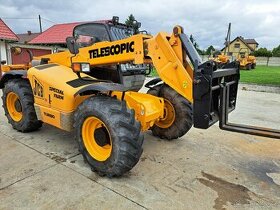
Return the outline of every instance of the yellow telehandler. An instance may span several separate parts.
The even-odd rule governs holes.
[[[118,23],[118,17],[107,23],[87,23],[74,27],[73,37],[68,37],[66,41],[69,51],[33,58],[28,65],[1,65],[2,75],[0,82],[0,87],[3,91],[3,107],[9,123],[17,130],[23,132],[28,132],[36,130],[46,123],[67,131],[74,130],[76,139],[81,153],[92,169],[102,176],[120,176],[131,169],[138,162],[142,152],[143,132],[150,129],[155,136],[170,140],[178,138],[186,134],[193,127],[206,129],[218,121],[221,129],[266,136],[280,138],[279,132],[270,130],[232,124],[228,122],[228,113],[235,109],[239,77],[239,64],[235,62],[228,63],[220,70],[213,61],[202,62],[200,57],[181,26],[175,26],[172,34],[161,32],[154,36],[141,33],[133,34],[125,25]],[[148,94],[137,92],[143,73],[140,67],[144,65],[154,65],[160,77],[149,81],[146,85],[149,89]]]
[[[240,64],[240,68],[243,69],[249,70],[257,68],[256,67],[256,57],[252,55],[249,54],[249,49],[247,48],[241,48],[238,54],[238,56],[237,60],[238,60]]]

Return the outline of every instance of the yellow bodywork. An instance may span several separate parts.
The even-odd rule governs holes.
[[[140,35],[135,35],[125,39],[109,42],[107,41],[95,43],[95,44],[88,47],[84,47],[79,49],[79,53],[75,56],[68,51],[52,54],[42,56],[37,59],[44,58],[49,58],[51,63],[57,63],[66,66],[71,67],[71,56],[72,58],[72,62],[85,62],[90,63],[91,66],[105,65],[111,64],[122,63],[126,63],[132,60],[136,64],[141,64],[145,63],[144,52],[144,48],[143,44],[145,39],[151,38],[151,36],[139,34]],[[133,46],[134,48],[134,52],[130,52],[115,54],[111,56],[93,57],[94,53],[88,53],[91,52],[96,52],[101,53],[102,49],[128,43],[131,43],[134,42]]]
[[[1,71],[4,72],[8,72],[12,70],[27,70],[32,67],[30,64],[16,64],[14,65],[1,65]]]
[[[72,82],[70,81],[80,80],[74,72],[68,67],[55,64],[46,64],[39,67],[44,69],[38,69],[35,67],[29,69],[27,75],[32,87],[35,101],[35,107],[38,118],[47,123],[65,130],[71,130],[73,122],[73,115],[77,107],[87,98],[92,95],[81,96],[79,95],[75,96],[76,93],[87,85],[82,85],[78,87],[73,87],[67,83]],[[128,91],[125,94],[124,100],[126,100],[128,107],[134,109],[136,114],[136,119],[142,124],[142,130],[146,130],[153,126],[155,122],[163,116],[163,106],[164,104],[163,99],[146,94]],[[122,92],[114,91],[111,94],[121,100]],[[87,75],[81,74],[82,77],[90,77]],[[105,92],[105,94],[109,94]]]
[[[249,63],[249,65],[256,64],[256,60],[255,56],[248,55],[250,56],[239,57],[238,60],[240,63],[240,67],[243,68],[245,68]]]
[[[135,116],[137,120],[141,123],[142,129],[143,130],[147,130],[155,124],[160,119],[164,117],[164,100],[161,98],[153,96],[146,94],[134,92],[126,92],[124,98],[127,103],[128,107],[135,110]],[[121,100],[122,92],[116,92],[116,91],[111,94],[117,96],[118,99]]]
[[[222,55],[218,55],[215,57],[210,58],[209,60],[212,60],[216,62],[217,63],[221,64],[225,64],[229,62],[229,57],[226,55],[220,54]]]
[[[71,70],[71,62],[78,62],[89,63],[91,67],[96,67],[105,65],[125,63],[144,64],[152,63],[156,68],[160,78],[177,92],[189,101],[193,103],[193,67],[186,59],[185,51],[182,48],[182,44],[179,35],[182,31],[182,27],[176,26],[176,33],[171,34],[163,33],[159,33],[153,37],[149,35],[139,34],[121,40],[109,42],[99,42],[88,47],[80,48],[79,53],[75,56],[68,51],[42,56],[35,59],[42,60],[49,59],[48,64],[31,67],[30,65],[20,66],[11,65],[4,68],[2,67],[2,71],[6,72],[11,70],[24,69],[28,69],[27,76],[31,84],[35,100],[35,108],[38,118],[44,122],[65,130],[71,130],[73,126],[73,115],[77,107],[86,99],[92,95],[79,96],[75,94],[80,90],[89,84],[80,85],[76,87],[69,85],[69,82],[79,80],[78,75]],[[123,99],[127,102],[128,107],[135,110],[135,117],[141,124],[142,130],[146,130],[162,119],[166,118],[164,111],[165,107],[163,98],[152,96],[152,95],[128,91],[125,94]],[[116,96],[121,101],[123,92],[114,91],[102,93],[112,96]],[[81,73],[81,77],[91,76]],[[107,56],[109,52],[113,54]],[[121,53],[117,53],[119,49]]]

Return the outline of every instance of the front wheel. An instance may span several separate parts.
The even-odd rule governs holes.
[[[105,96],[95,96],[84,101],[78,108],[75,113],[74,120],[75,121],[74,125],[76,136],[79,146],[80,151],[85,159],[91,167],[93,171],[95,171],[101,176],[109,176],[107,177],[119,176],[132,169],[137,163],[142,153],[143,134],[141,132],[141,127],[139,122],[135,120],[134,111],[127,108],[125,103],[113,98]]]
[[[192,104],[169,86],[165,84],[161,85],[158,85],[150,89],[147,93],[156,96],[164,98],[164,117],[160,120],[151,128],[153,135],[157,136],[163,139],[167,139],[169,140],[176,139],[186,134],[191,128],[193,123]]]
[[[251,70],[252,66],[251,64],[247,64],[246,66],[246,70]]]

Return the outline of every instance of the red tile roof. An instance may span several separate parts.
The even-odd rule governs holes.
[[[75,23],[57,24],[52,26],[45,31],[41,34],[36,37],[30,41],[28,42],[31,44],[61,44],[65,43],[66,38],[70,36],[72,36],[73,28],[77,25],[81,24],[81,22],[77,22]]]
[[[4,22],[0,17],[0,39],[7,40],[18,41],[18,37],[16,35]]]
[[[71,23],[57,24],[52,26],[45,31],[41,34],[36,37],[27,43],[32,44],[65,44],[66,42],[66,38],[73,35],[73,31],[74,27],[80,24],[90,22],[102,22],[102,23],[106,22],[106,20],[102,20],[100,21],[95,21],[79,22]]]

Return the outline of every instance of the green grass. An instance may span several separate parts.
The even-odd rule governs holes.
[[[241,74],[240,78],[240,82],[245,83],[253,84],[268,85],[273,85],[280,86],[280,66],[265,66],[257,65],[255,69],[249,71],[247,70],[240,70],[240,74]],[[150,75],[151,76],[158,76],[158,75],[155,69],[153,69]]]
[[[280,68],[279,66],[275,67],[267,66],[258,66],[257,64],[256,69],[254,69],[249,71],[245,70],[240,70],[240,82],[254,84],[271,85],[275,85],[280,86]]]

